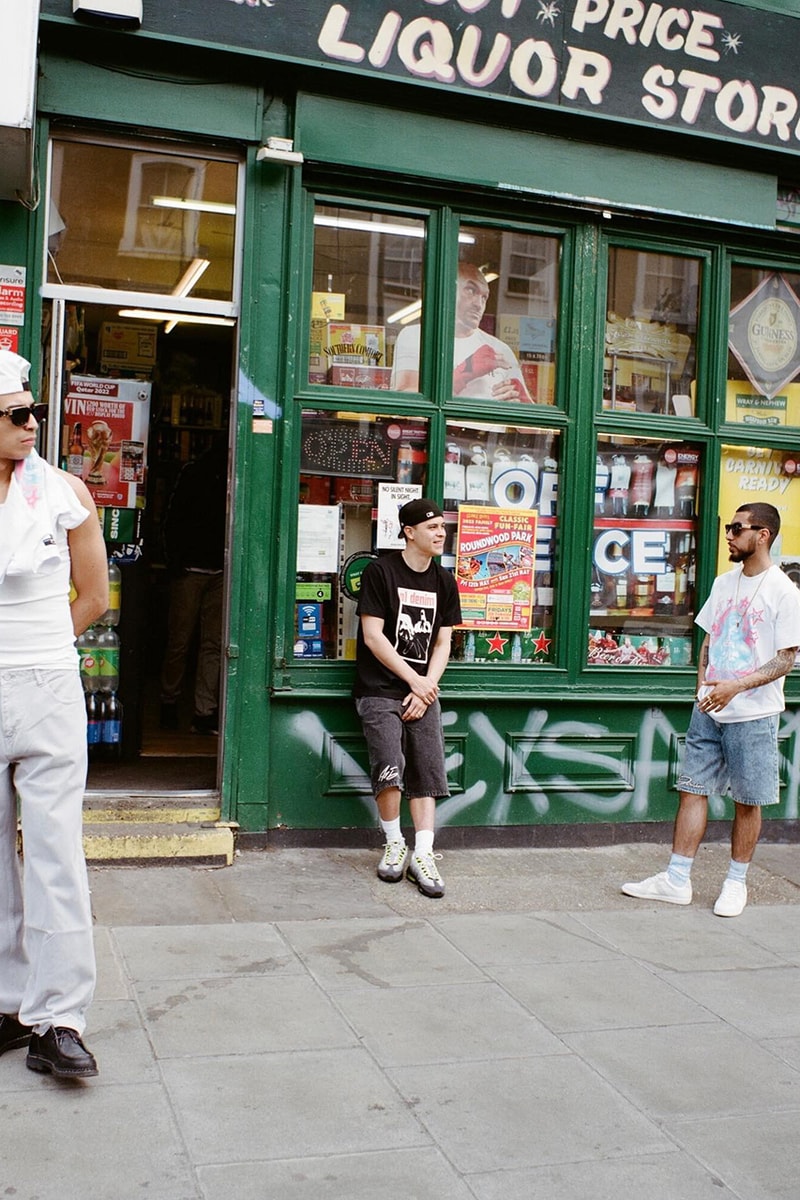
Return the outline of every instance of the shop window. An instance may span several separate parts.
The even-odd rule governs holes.
[[[778,510],[781,520],[781,529],[771,548],[771,557],[800,588],[800,453],[793,449],[782,449],[766,446],[723,445],[721,452],[721,469],[719,498],[718,573],[730,568],[728,549],[724,534],[724,524],[732,522],[735,511],[754,503],[769,503]]]
[[[56,137],[51,144],[52,160],[48,209],[46,279],[48,284],[99,288],[127,292],[144,292],[225,302],[234,300],[234,263],[239,163],[188,152],[173,153]]]
[[[444,469],[444,506],[448,535],[441,562],[455,571],[461,597],[464,625],[455,633],[453,657],[461,660],[546,665],[554,660],[553,622],[560,437],[555,430],[471,422],[447,424]]]
[[[754,426],[771,427],[800,426],[800,382],[796,382],[800,369],[800,274],[788,271],[773,271],[734,265],[731,271],[731,308],[729,316],[728,361],[725,416],[727,421]]]
[[[462,400],[492,400],[498,403],[519,402],[551,405],[555,403],[558,294],[559,238],[462,225],[459,234],[459,259],[456,285],[453,372],[453,397]],[[402,335],[410,340],[414,335],[413,326]]]
[[[423,494],[428,479],[428,425],[425,419],[338,411],[304,411],[301,430],[294,658],[303,660],[354,659],[357,633],[356,605],[361,573],[372,557],[383,551],[403,548],[397,515],[405,501]]]
[[[692,662],[693,621],[696,608],[695,585],[698,501],[701,464],[701,446],[685,442],[600,435],[596,463],[588,658],[589,665],[614,666],[685,666]]]
[[[609,247],[602,401],[603,408],[615,411],[694,416],[696,400],[696,358],[701,262],[697,258],[614,247]]]
[[[398,362],[394,351],[405,326],[421,322],[423,295],[423,269],[426,227],[421,219],[329,205],[317,205],[314,215],[314,249],[308,383],[342,387],[419,392],[420,337],[416,336],[415,349]]]

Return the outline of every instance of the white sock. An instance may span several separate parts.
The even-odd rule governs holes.
[[[387,843],[398,842],[404,841],[403,835],[401,829],[400,816],[391,820],[385,820],[381,819],[380,823]]]
[[[745,883],[748,868],[750,864],[731,859],[727,876],[727,879]]]
[[[416,832],[415,841],[415,854],[425,855],[432,853],[434,838],[434,831],[428,830],[420,830]]]

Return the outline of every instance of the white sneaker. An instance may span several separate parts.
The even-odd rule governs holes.
[[[402,879],[405,872],[408,848],[404,840],[386,842],[383,854],[377,868],[377,875],[382,881],[390,883],[397,882]]]
[[[745,883],[739,880],[725,879],[719,896],[713,908],[714,914],[721,917],[735,917],[741,914],[747,904],[747,889]]]
[[[623,894],[637,898],[655,900],[680,905],[689,905],[692,900],[692,885],[690,880],[681,885],[676,885],[671,882],[666,871],[647,878],[639,882],[633,882],[625,883],[621,889]]]
[[[419,890],[425,895],[432,898],[439,898],[443,896],[445,891],[445,885],[435,862],[442,859],[442,854],[432,852],[428,854],[412,853],[407,870],[407,878],[416,884]]]

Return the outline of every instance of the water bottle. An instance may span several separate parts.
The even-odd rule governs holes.
[[[101,728],[101,735],[102,755],[104,760],[111,761],[119,759],[121,751],[122,715],[122,706],[114,690],[103,696],[103,716]]]
[[[119,672],[120,650],[119,638],[115,630],[111,627],[104,627],[97,637],[97,655],[99,664],[98,673],[98,688],[105,693],[117,692],[119,684]]]
[[[521,662],[522,658],[522,640],[519,633],[515,633],[512,638],[511,653],[511,662]]]
[[[121,570],[112,558],[108,560],[108,577],[109,599],[108,609],[100,619],[101,624],[108,627],[118,625],[120,617],[121,605]]]
[[[77,638],[76,645],[79,657],[81,679],[85,692],[90,693],[97,692],[99,684],[98,636],[94,626],[90,626]]]
[[[100,693],[93,691],[87,691],[85,696],[87,717],[87,744],[89,761],[97,759],[101,738],[101,730],[103,701]]]

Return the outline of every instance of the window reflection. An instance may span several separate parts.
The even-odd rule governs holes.
[[[421,321],[426,224],[420,219],[335,206],[317,205],[314,217],[314,253],[308,383],[343,387],[387,389],[398,386],[392,373],[396,342],[405,324]],[[399,390],[418,390],[419,337],[412,360],[413,382]]]
[[[302,660],[354,659],[357,633],[356,606],[361,573],[374,554],[403,547],[396,514],[407,500],[423,494],[428,476],[428,424],[421,418],[338,411],[305,410],[301,430],[294,657]]]
[[[186,153],[172,153],[56,138],[52,144],[51,192],[48,211],[48,282],[137,292],[144,291],[225,301],[232,301],[238,163]]]
[[[673,255],[610,247],[608,261],[608,282],[603,381],[603,407],[611,410],[689,416],[695,413],[696,351],[701,260]]]

